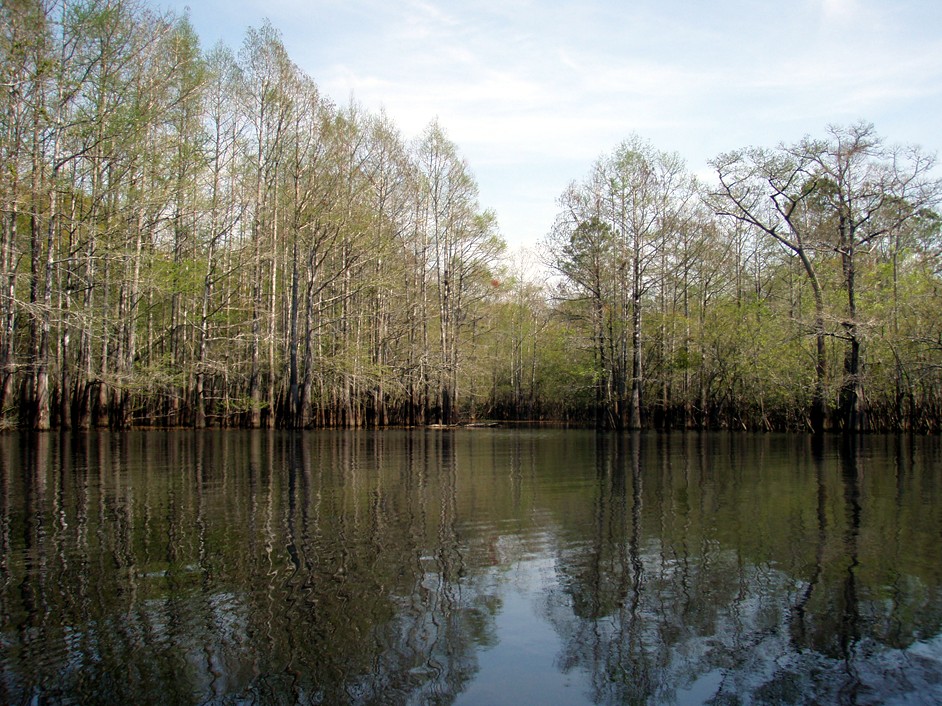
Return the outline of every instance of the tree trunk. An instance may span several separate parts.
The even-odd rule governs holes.
[[[2,330],[2,342],[0,342],[0,399],[0,424],[5,423],[8,418],[8,407],[13,397],[15,370],[15,337],[16,315],[15,301],[16,293],[16,273],[15,264],[17,260],[16,248],[18,211],[17,203],[18,182],[15,175],[11,179],[9,202],[4,204],[4,209],[8,215],[3,220],[2,228],[3,240],[2,244],[3,294],[0,310]]]
[[[632,378],[629,423],[629,428],[633,430],[641,430],[641,413],[642,357],[641,344],[642,340],[641,275],[640,262],[641,252],[640,243],[637,239],[634,245],[633,270],[632,299]]]
[[[841,428],[846,433],[855,433],[861,430],[862,421],[859,406],[859,388],[860,342],[858,337],[855,289],[855,271],[853,233],[851,233],[842,252],[842,264],[847,300],[847,317],[842,324],[846,340],[843,364],[844,372],[839,398],[839,412]]]

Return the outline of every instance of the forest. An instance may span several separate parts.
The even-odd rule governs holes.
[[[186,17],[156,13],[135,0],[17,0],[0,4],[0,270],[0,428],[205,427],[289,428],[414,426],[488,420],[549,420],[611,428],[938,432],[942,426],[942,183],[933,153],[890,143],[869,122],[829,126],[795,143],[740,149],[716,156],[710,181],[695,178],[681,157],[630,134],[560,194],[558,214],[536,252],[542,275],[510,259],[494,213],[481,204],[472,169],[436,119],[418,137],[406,138],[387,115],[333,102],[290,58],[277,30],[268,23],[248,29],[238,50],[220,44],[206,51]]]

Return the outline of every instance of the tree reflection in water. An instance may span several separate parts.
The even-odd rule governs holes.
[[[477,590],[463,563],[455,506],[456,465],[446,438],[408,438],[405,454],[386,460],[383,436],[243,434],[94,435],[61,442],[47,436],[3,444],[3,570],[2,612],[4,651],[0,701],[10,703],[36,696],[48,701],[182,703],[218,700],[327,703],[449,702],[476,671],[475,645],[486,644],[489,617],[496,606]]]
[[[708,437],[687,437],[678,453],[675,439],[636,435],[632,437],[601,437],[597,449],[593,531],[585,545],[567,545],[558,556],[560,579],[546,616],[566,639],[560,667],[588,673],[595,703],[885,703],[898,697],[907,703],[937,703],[942,695],[942,601],[937,550],[929,546],[940,527],[938,506],[924,494],[927,485],[935,496],[938,479],[938,447],[931,441],[919,463],[896,456],[896,494],[884,493],[891,484],[880,464],[865,469],[854,444],[833,449],[796,447],[789,452],[769,454],[767,441],[743,453],[739,443]],[[924,518],[914,522],[916,508],[929,509]]]
[[[560,640],[526,645],[519,669],[545,659],[548,668],[573,676],[584,696],[597,703],[834,703],[931,702],[942,697],[942,483],[938,439],[869,438],[855,447],[783,436],[597,434],[571,431],[446,431],[271,433],[262,432],[148,433],[0,437],[0,702],[447,703],[484,692],[512,703],[526,699],[527,674],[508,688],[470,689],[491,679],[482,651],[500,652],[504,626],[544,621],[533,634],[553,630]],[[512,585],[523,576],[533,584],[521,592]]]

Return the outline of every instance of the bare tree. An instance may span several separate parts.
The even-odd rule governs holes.
[[[826,412],[825,392],[827,371],[826,336],[835,334],[845,341],[844,370],[840,388],[836,424],[846,431],[856,431],[862,425],[860,380],[861,346],[857,306],[857,257],[921,212],[936,205],[942,190],[941,182],[930,174],[935,161],[917,148],[885,148],[869,124],[859,124],[846,128],[830,127],[828,140],[806,138],[793,146],[781,146],[775,150],[750,149],[722,155],[714,161],[720,183],[711,200],[718,213],[751,225],[772,238],[800,260],[814,296],[815,378],[810,417],[811,429],[818,434],[824,429]],[[840,287],[846,302],[838,333],[827,331],[826,281],[818,271],[832,253],[838,255],[842,274]]]
[[[878,246],[878,241],[890,237],[927,209],[934,208],[942,195],[942,180],[934,175],[935,158],[916,147],[888,147],[876,133],[872,124],[858,123],[847,127],[830,126],[825,141],[806,138],[789,151],[814,168],[813,192],[823,212],[822,248],[835,251],[840,259],[846,311],[840,322],[845,342],[843,373],[838,404],[838,418],[841,428],[847,431],[858,431],[864,423],[860,374],[861,358],[861,334],[857,303],[858,293],[857,273],[859,256]]]
[[[826,409],[825,392],[827,365],[825,341],[826,336],[824,291],[814,260],[814,236],[817,225],[809,215],[809,205],[814,194],[813,165],[810,159],[798,157],[783,150],[748,149],[718,156],[713,163],[719,176],[719,187],[711,196],[711,201],[718,214],[734,218],[756,228],[783,246],[800,260],[814,295],[815,379],[811,400],[810,423],[812,431],[819,433],[824,430]]]

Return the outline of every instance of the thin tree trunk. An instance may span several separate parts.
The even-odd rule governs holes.
[[[16,177],[16,169],[11,180],[9,202],[3,205],[8,215],[3,220],[2,264],[4,279],[2,284],[4,291],[0,308],[1,321],[3,335],[0,344],[0,406],[0,423],[5,423],[8,417],[8,407],[13,397],[14,382],[16,367],[15,359],[16,287],[16,275],[15,264],[17,260],[16,244],[18,211],[17,204],[18,181]]]
[[[296,428],[300,427],[301,398],[299,385],[298,362],[299,334],[298,325],[300,304],[299,295],[299,234],[296,229],[294,235],[293,254],[292,259],[288,349],[289,355],[289,388],[288,393],[286,426],[290,428]]]
[[[42,305],[41,296],[42,269],[43,265],[41,222],[41,198],[40,194],[43,166],[41,146],[40,112],[36,111],[33,127],[33,139],[31,187],[30,234],[30,291],[29,298],[31,310],[30,321],[30,357],[31,373],[29,393],[27,401],[31,426],[35,429],[48,428],[48,411],[41,410],[40,395],[40,379],[45,376],[43,363],[41,362],[43,317],[40,309]]]
[[[642,337],[641,280],[640,260],[641,252],[640,243],[637,239],[634,245],[633,270],[632,299],[632,377],[629,428],[636,431],[641,428],[642,355],[641,346]]]

